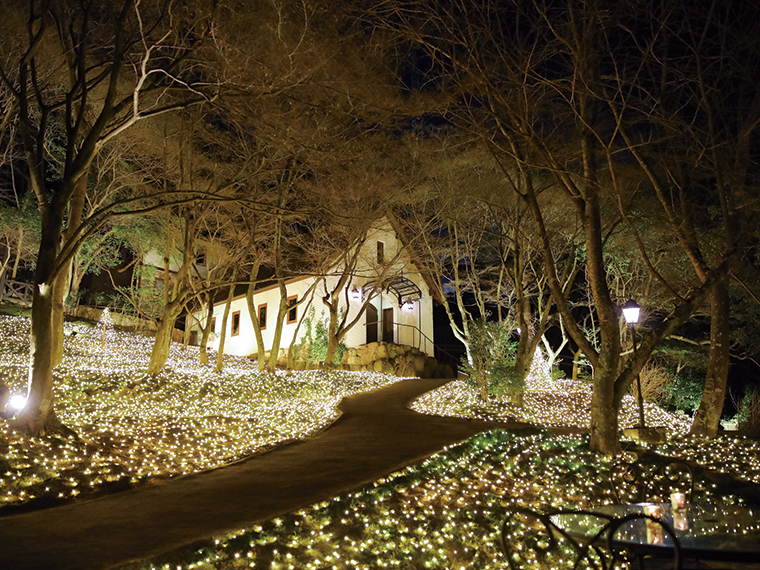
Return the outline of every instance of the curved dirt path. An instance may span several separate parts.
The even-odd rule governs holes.
[[[326,430],[306,441],[293,443],[273,451],[227,467],[200,474],[180,477],[167,482],[75,504],[0,518],[0,568],[10,570],[99,570],[170,550],[191,542],[230,530],[239,529],[328,498],[365,484],[480,432],[497,427],[519,427],[523,425],[441,418],[417,414],[404,407],[410,400],[449,381],[412,379],[371,392],[344,399],[340,406],[343,415]]]

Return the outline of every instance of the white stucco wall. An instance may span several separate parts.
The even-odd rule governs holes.
[[[433,300],[427,285],[416,267],[412,263],[390,226],[386,224],[370,231],[362,249],[356,271],[349,284],[348,321],[352,320],[360,309],[364,300],[353,298],[364,289],[371,289],[372,283],[401,274],[415,284],[421,292],[421,298],[400,307],[398,297],[387,290],[375,295],[369,302],[378,310],[378,320],[382,322],[384,309],[393,309],[393,342],[415,346],[430,355],[434,355],[433,336]],[[257,352],[255,336],[245,297],[241,296],[233,300],[228,321],[224,352],[237,355],[251,355]],[[271,347],[274,333],[280,294],[278,286],[271,286],[254,293],[254,307],[257,312],[264,303],[267,307],[267,322],[262,334],[266,350]],[[305,301],[297,309],[297,319],[295,323],[285,323],[283,327],[280,348],[287,348],[291,343],[299,321],[313,307],[315,321],[328,318],[327,308],[321,300],[325,286],[320,282],[314,292],[310,306]],[[345,345],[351,347],[367,343],[367,323],[370,317],[366,312],[344,338]],[[288,297],[295,295],[300,300],[313,282],[313,276],[289,281],[287,285]],[[225,303],[218,303],[214,310],[216,338],[212,344],[212,349],[218,349]],[[231,336],[233,313],[240,311],[240,329],[237,335]],[[377,241],[383,242],[385,263],[380,266],[377,262]],[[345,295],[341,294],[340,308],[346,310]],[[379,324],[377,340],[383,340],[382,324]],[[298,331],[299,341],[303,336],[305,328],[302,323]],[[338,277],[332,277],[328,279],[328,289],[335,283]]]

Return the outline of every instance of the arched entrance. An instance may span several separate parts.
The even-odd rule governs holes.
[[[378,311],[376,307],[370,303],[367,305],[366,312],[366,343],[374,342],[378,342]]]

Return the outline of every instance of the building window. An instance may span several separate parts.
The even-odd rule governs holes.
[[[378,241],[377,244],[377,263],[379,264],[383,264],[385,260],[384,257],[384,244],[382,241]]]
[[[210,332],[215,333],[216,331],[216,317],[212,317],[211,321],[211,325]]]
[[[205,266],[206,264],[206,254],[202,252],[198,252],[196,256],[196,265],[201,266]]]
[[[162,291],[164,287],[164,278],[160,277],[156,277],[154,283],[154,288],[158,291]]]
[[[259,326],[261,330],[266,330],[267,312],[267,304],[262,304],[258,306],[258,318]]]
[[[240,311],[235,311],[232,315],[231,332],[231,336],[237,336],[240,331]]]
[[[297,295],[293,295],[295,296],[288,297],[287,302],[289,309],[287,315],[287,322],[288,324],[297,322],[297,305],[296,307],[297,299]]]

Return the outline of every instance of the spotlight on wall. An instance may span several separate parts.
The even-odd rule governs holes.
[[[362,298],[362,291],[356,287],[353,287],[350,293],[351,299],[356,300],[361,300]]]
[[[401,308],[410,311],[414,309],[414,301],[408,300],[403,303],[402,302]]]

